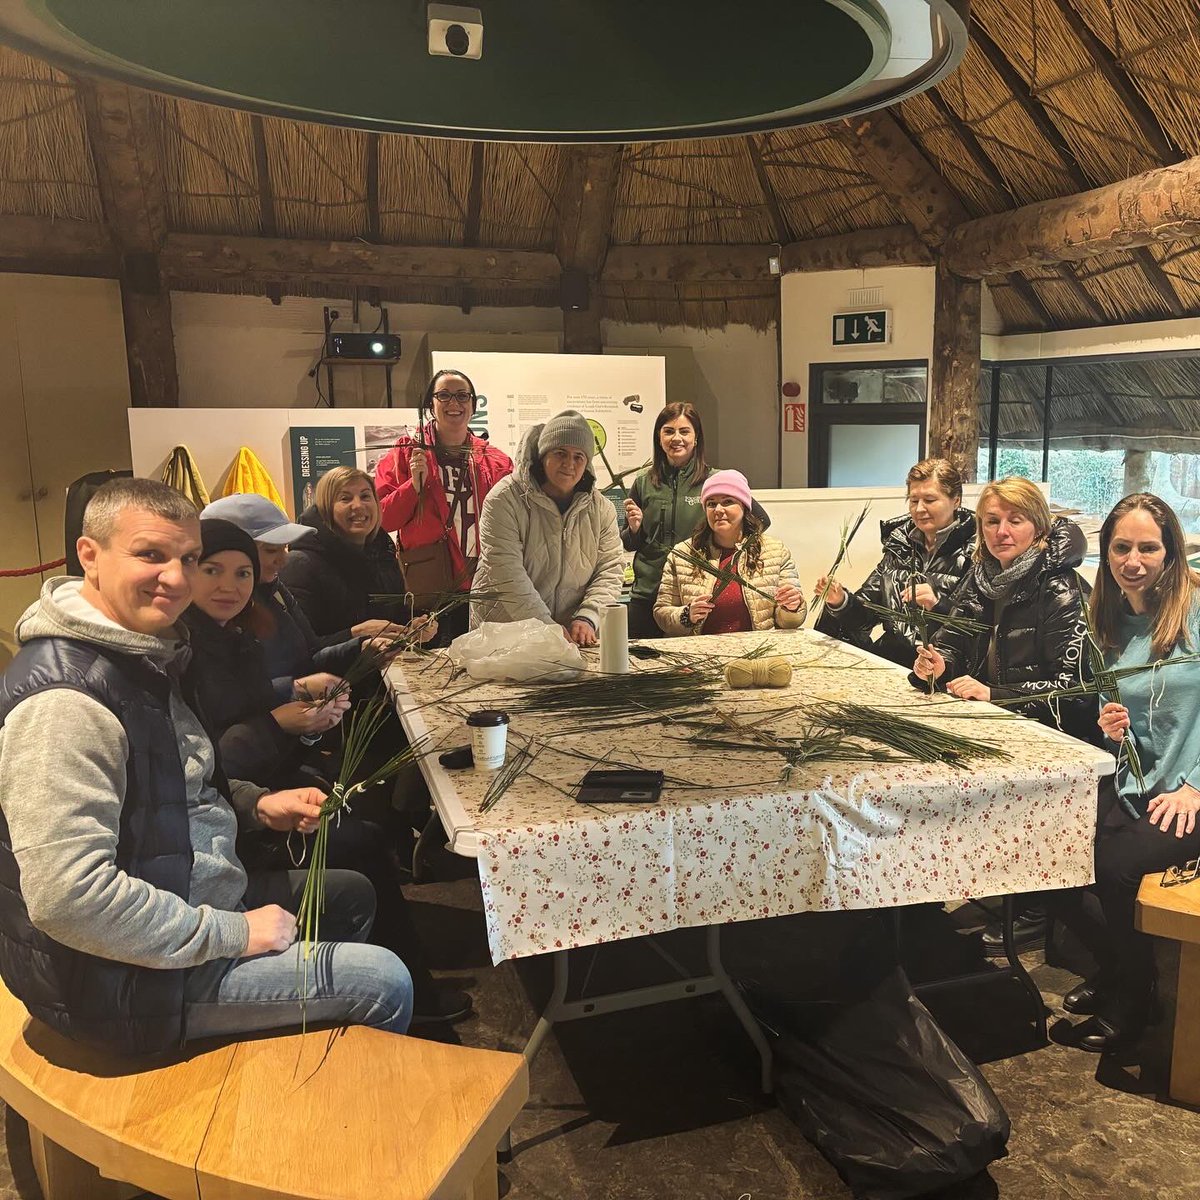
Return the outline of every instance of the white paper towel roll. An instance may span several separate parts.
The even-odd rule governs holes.
[[[608,605],[602,610],[600,620],[600,665],[602,673],[621,674],[629,673],[628,631],[628,612],[625,604]]]

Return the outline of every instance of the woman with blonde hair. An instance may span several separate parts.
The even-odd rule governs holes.
[[[381,594],[403,595],[405,584],[392,541],[380,525],[380,509],[371,477],[356,467],[343,466],[332,469],[318,480],[314,503],[299,516],[300,523],[314,529],[317,533],[294,545],[279,576],[295,598],[318,637],[379,636],[390,632],[390,625],[407,621],[411,614],[406,606],[372,601],[371,596]]]
[[[723,470],[708,476],[701,491],[702,516],[691,539],[678,544],[668,555],[653,612],[655,621],[664,632],[675,635],[717,633],[801,627],[807,610],[790,550],[778,539],[763,533],[762,523],[754,514],[748,480],[737,470]],[[721,583],[713,575],[688,561],[689,556],[706,560],[715,567],[730,569],[750,587],[743,587],[740,582]]]
[[[964,700],[1028,700],[1017,711],[1083,739],[1094,738],[1096,705],[1094,698],[1061,699],[1052,706],[1038,694],[1075,684],[1090,675],[1085,647],[1084,587],[1076,571],[1086,553],[1086,540],[1080,528],[1063,517],[1053,518],[1040,488],[1024,478],[1010,477],[986,484],[975,507],[978,532],[973,568],[959,593],[953,613],[983,624],[987,630],[976,633],[944,628],[919,650],[910,680],[921,687],[932,677],[945,691]],[[1022,907],[1014,923],[1015,941],[1022,950],[1044,944],[1046,914],[1030,897]],[[984,931],[984,949],[991,957],[1004,955],[1003,937],[997,925]]]
[[[899,611],[910,601],[935,614],[949,613],[971,568],[976,542],[975,514],[961,507],[963,486],[962,474],[946,459],[933,458],[916,463],[906,476],[908,515],[881,521],[882,560],[860,588],[849,590],[823,576],[815,583],[818,595],[827,588],[826,605],[817,625],[818,630],[867,649],[906,667],[912,667],[918,649],[914,632],[907,622],[874,614],[862,601]],[[878,625],[883,630],[873,642],[870,633]]]
[[[1064,898],[1064,916],[1095,956],[1100,974],[1065,995],[1064,1009],[1093,1016],[1073,1031],[1073,1043],[1094,1053],[1109,1050],[1136,1037],[1150,1014],[1153,985],[1153,953],[1151,939],[1133,928],[1136,895],[1143,875],[1176,867],[1200,855],[1200,726],[1200,661],[1189,661],[1200,649],[1200,576],[1187,562],[1183,532],[1175,512],[1157,496],[1141,492],[1122,499],[1105,520],[1100,533],[1100,563],[1091,604],[1098,641],[1110,669],[1173,663],[1169,671],[1144,670],[1120,678],[1121,703],[1104,702],[1098,722],[1118,758],[1116,774],[1101,781],[1095,853],[1096,891],[1104,923],[1090,921],[1087,909]],[[1128,750],[1119,748],[1128,734],[1139,760],[1144,786],[1133,775]]]

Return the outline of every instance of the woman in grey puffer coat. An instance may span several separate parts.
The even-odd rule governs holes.
[[[614,507],[596,488],[591,466],[596,436],[583,415],[568,409],[542,425],[532,427],[522,440],[512,475],[500,480],[488,495],[480,519],[481,557],[472,590],[498,593],[499,598],[471,603],[471,628],[485,621],[509,622],[533,617],[562,626],[567,637],[581,646],[596,643],[601,610],[620,599],[623,573],[623,556]]]

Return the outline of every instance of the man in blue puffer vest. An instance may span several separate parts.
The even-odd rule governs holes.
[[[176,621],[189,602],[201,546],[198,516],[190,501],[164,484],[142,479],[118,479],[98,490],[88,505],[78,549],[85,577],[51,579],[17,626],[21,650],[0,681],[0,977],[33,1015],[70,1037],[128,1054],[164,1052],[190,1039],[296,1025],[301,1021],[300,978],[294,946],[302,871],[248,877],[234,851],[238,828],[314,830],[323,794],[313,787],[277,792],[224,778],[214,748],[192,704],[185,627]],[[360,1023],[403,1033],[411,1017],[412,984],[406,966],[388,950],[363,944],[375,912],[371,884],[352,872],[329,871],[323,941],[307,971],[306,1020]]]

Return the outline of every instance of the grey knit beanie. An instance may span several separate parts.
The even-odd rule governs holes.
[[[584,417],[575,410],[566,410],[551,418],[543,427],[538,438],[537,448],[539,460],[551,451],[568,446],[579,449],[587,456],[587,469],[590,471],[596,445],[594,432]]]

